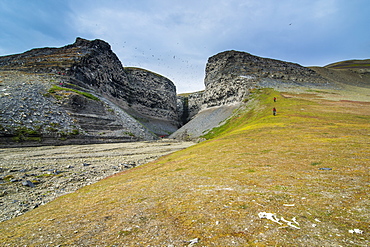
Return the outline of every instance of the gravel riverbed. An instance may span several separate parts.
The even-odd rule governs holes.
[[[0,221],[4,221],[23,214],[26,212],[51,201],[59,196],[73,192],[84,186],[91,184],[116,173],[150,162],[162,156],[190,146],[194,144],[193,142],[181,142],[170,140],[160,140],[162,141],[102,144],[82,145],[53,146],[33,147],[11,148],[0,149]]]

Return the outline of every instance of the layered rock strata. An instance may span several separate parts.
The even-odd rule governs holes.
[[[101,40],[89,41],[78,37],[74,44],[59,48],[44,48],[34,49],[21,54],[0,57],[0,69],[3,75],[9,79],[7,84],[0,84],[5,90],[12,91],[13,83],[10,78],[15,72],[25,80],[18,87],[26,85],[32,92],[33,88],[42,87],[37,95],[31,94],[30,101],[46,101],[54,108],[53,112],[61,112],[68,123],[73,123],[73,132],[96,140],[109,136],[115,138],[126,137],[123,139],[136,140],[150,140],[155,139],[160,135],[167,135],[175,131],[180,124],[176,106],[176,89],[173,83],[167,78],[146,70],[134,68],[124,68],[118,58],[113,52],[109,44]],[[3,129],[2,137],[7,136],[5,130],[9,133],[23,126],[25,121],[15,122],[8,117],[9,108],[19,100],[14,92],[6,101],[1,102],[3,111],[0,117],[0,130]],[[61,126],[70,126],[61,122],[61,118],[56,118],[53,128],[59,133],[66,131]],[[26,76],[37,75],[41,77],[28,84]],[[39,119],[30,121],[37,122],[48,122],[44,114],[40,114]],[[46,135],[44,130],[34,135]],[[28,108],[27,102],[23,102],[23,107]],[[10,98],[14,99],[12,105],[8,102]],[[35,127],[31,124],[31,131],[34,132]],[[40,99],[51,96],[53,97],[48,99]],[[10,125],[6,123],[10,121]]]
[[[181,124],[179,118],[177,110],[177,97],[175,85],[168,79],[158,74],[139,68],[124,68],[133,91],[135,95],[131,96],[127,101],[128,105],[125,107],[126,111],[136,118],[156,134],[162,136],[166,136],[176,131]]]

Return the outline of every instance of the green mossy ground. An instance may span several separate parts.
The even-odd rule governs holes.
[[[94,100],[99,101],[99,98],[89,93],[80,91],[79,90],[63,87],[58,86],[54,85],[49,89],[49,91],[48,92],[53,95],[55,96],[55,93],[59,91],[67,91],[74,92],[78,94],[82,95],[90,99]]]

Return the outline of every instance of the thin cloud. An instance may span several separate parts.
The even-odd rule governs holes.
[[[0,1],[0,55],[18,53],[37,47],[53,46],[57,47],[72,43],[77,36],[89,39],[102,39],[108,42],[125,66],[136,66],[151,70],[169,78],[175,83],[179,92],[189,92],[203,89],[204,70],[208,58],[217,53],[231,49],[249,52],[255,55],[299,63],[303,65],[323,65],[336,61],[357,58],[370,58],[370,36],[368,29],[370,6],[367,0],[348,1],[340,0],[304,0],[300,1],[284,0],[277,1],[273,0],[191,0],[187,1],[173,0],[127,0],[121,1],[107,0],[103,1],[93,0],[42,1],[38,0],[29,1],[28,0]]]

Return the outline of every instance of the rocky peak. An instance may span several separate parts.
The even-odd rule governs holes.
[[[75,43],[71,45],[70,46],[75,47],[85,48],[92,49],[103,50],[107,51],[111,51],[111,46],[106,42],[102,40],[98,39],[93,40],[91,41],[78,37],[77,36]],[[68,46],[66,46],[66,47],[70,47]]]

